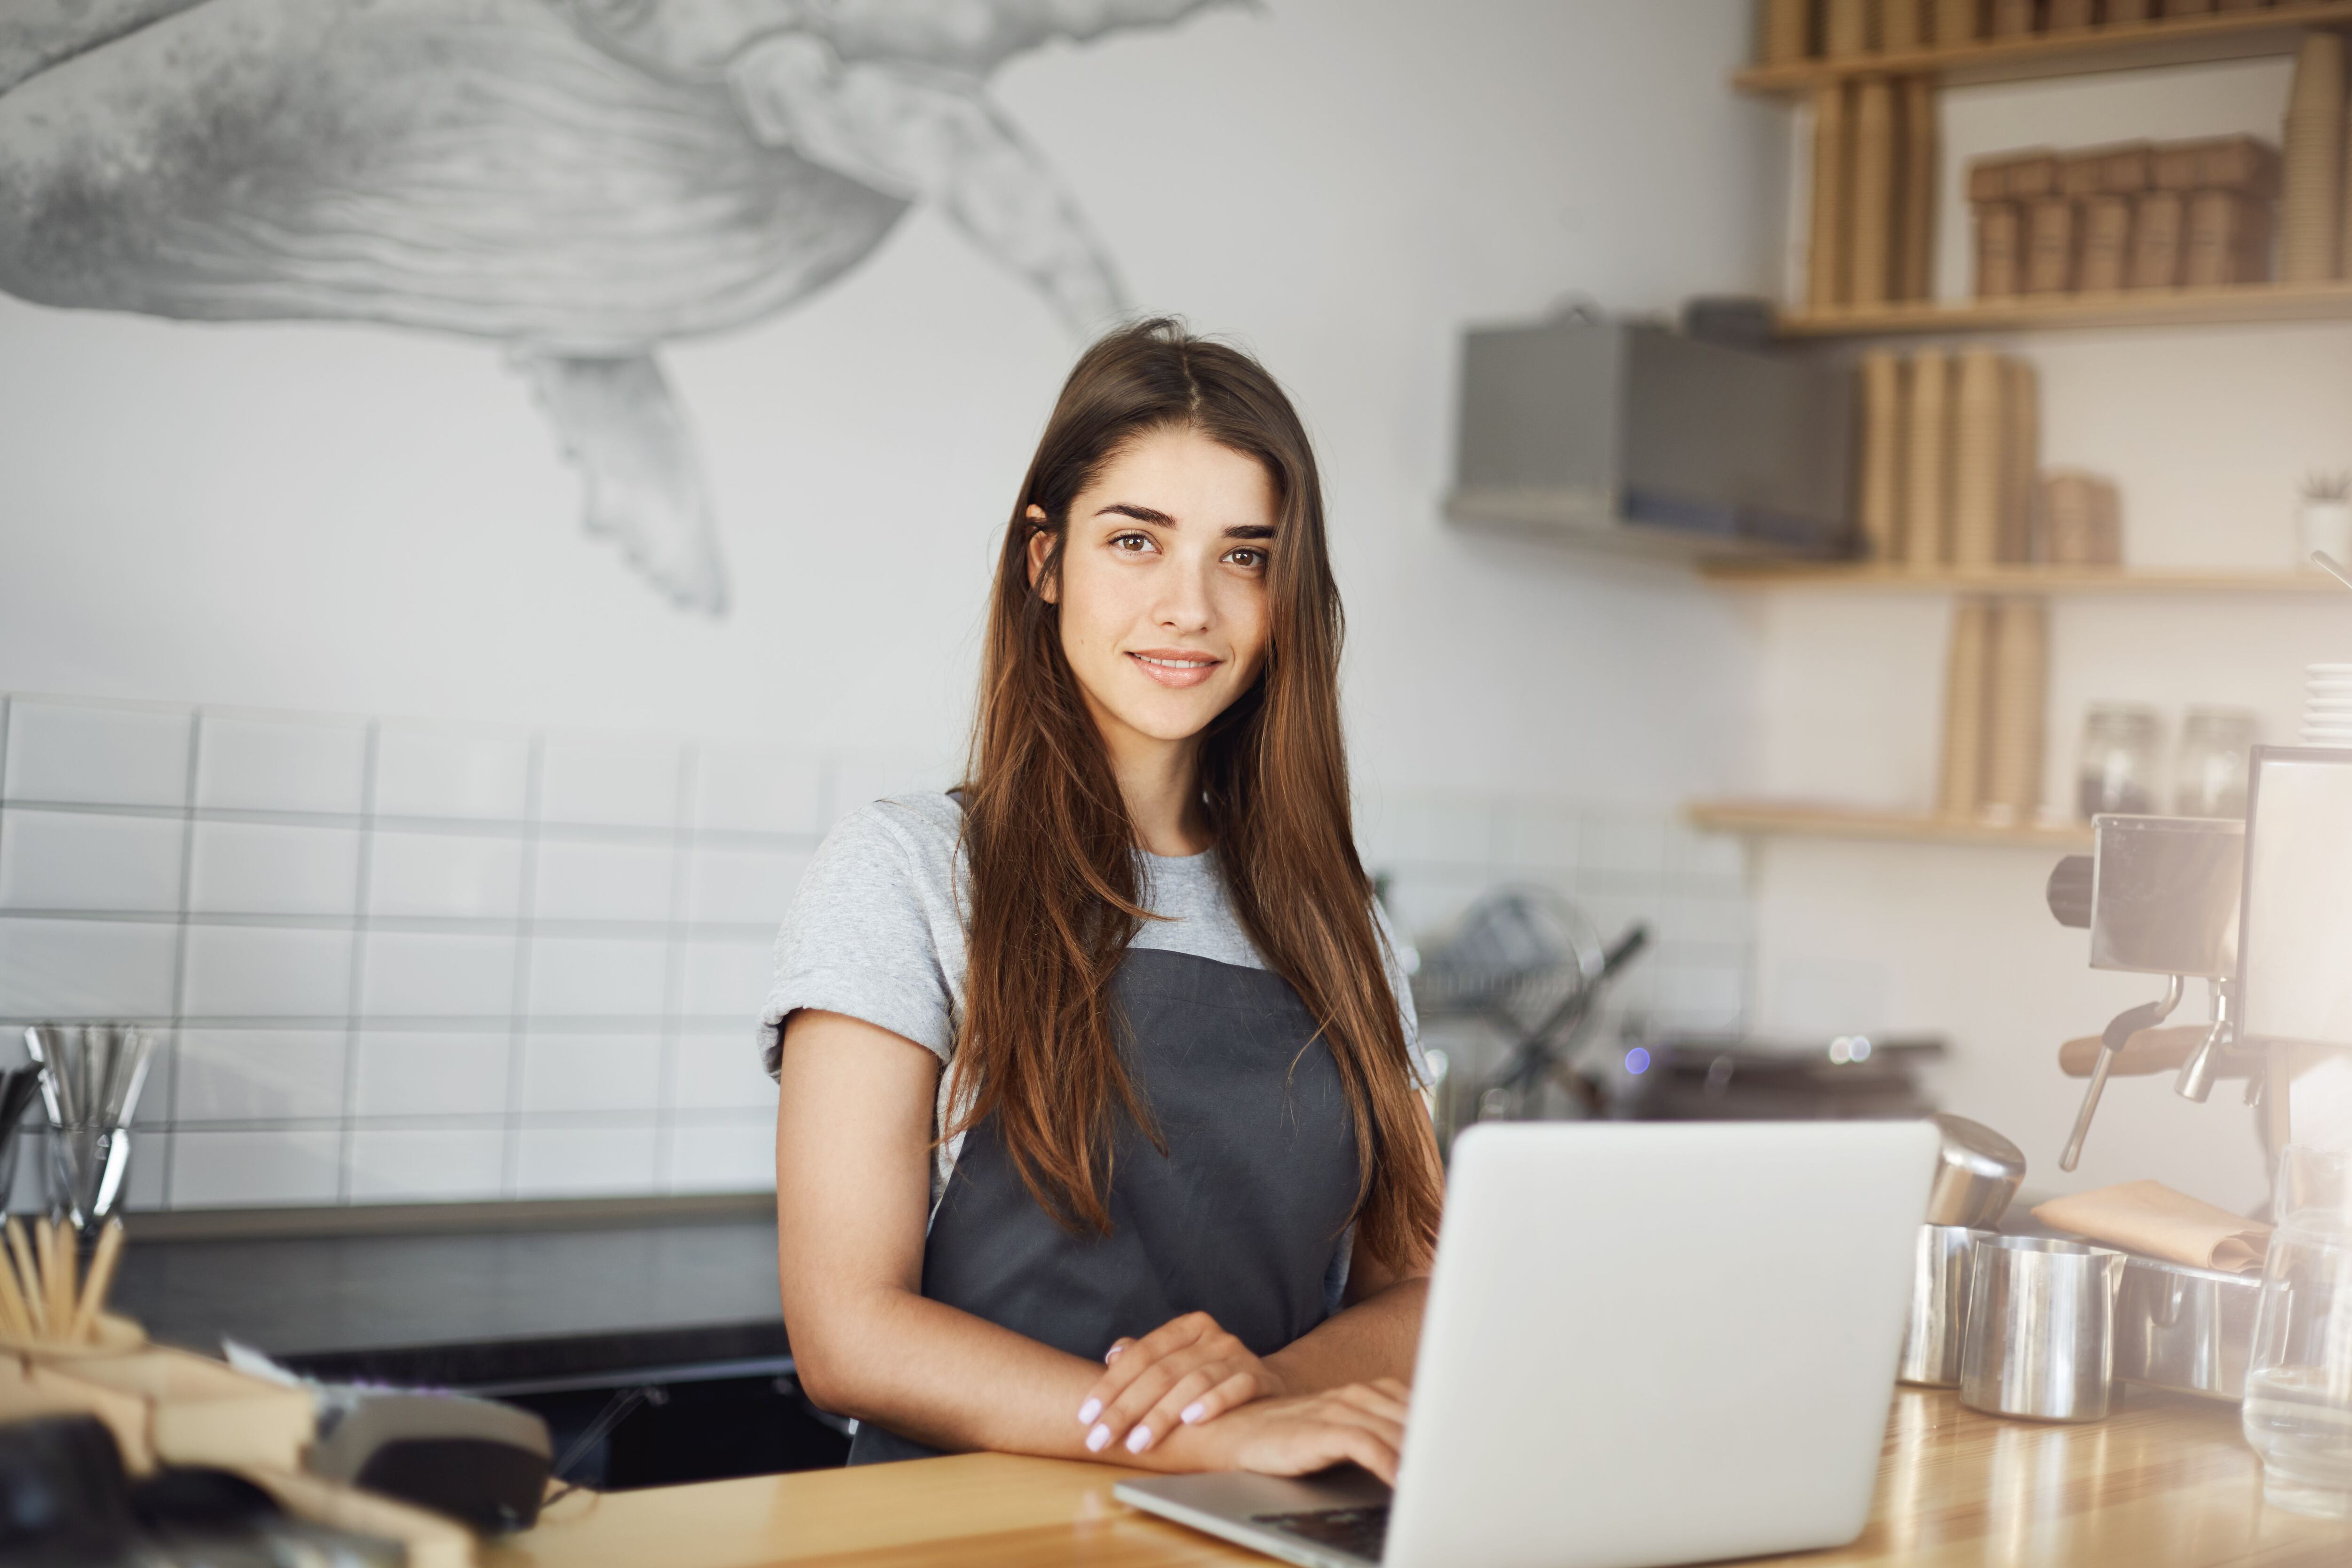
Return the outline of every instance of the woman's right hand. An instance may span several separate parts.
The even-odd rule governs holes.
[[[1256,1400],[1186,1431],[1190,1438],[1210,1450],[1211,1466],[1276,1476],[1300,1476],[1350,1460],[1393,1486],[1403,1441],[1409,1390],[1400,1380],[1381,1379],[1372,1383],[1349,1384],[1314,1394]]]

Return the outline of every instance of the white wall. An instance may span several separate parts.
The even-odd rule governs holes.
[[[1039,303],[932,213],[918,210],[867,263],[815,300],[740,334],[663,350],[711,479],[735,601],[721,622],[676,613],[577,526],[578,488],[520,381],[485,344],[343,325],[207,326],[0,302],[0,691],[84,699],[14,712],[112,713],[208,751],[243,724],[347,737],[461,731],[469,744],[540,758],[583,731],[688,779],[732,742],[823,773],[836,808],[857,780],[943,775],[961,746],[991,547],[1075,345]],[[1352,634],[1346,678],[1367,846],[1415,923],[1436,924],[1502,874],[1532,875],[1573,892],[1611,926],[1646,918],[1659,937],[1625,997],[1664,1023],[1726,1028],[1745,1008],[1748,932],[1737,849],[1698,842],[1666,821],[1683,798],[1728,788],[1748,771],[1754,637],[1749,610],[1674,572],[1588,560],[1445,528],[1455,341],[1465,321],[1533,318],[1570,295],[1615,310],[1670,310],[1688,292],[1763,288],[1779,242],[1774,112],[1722,87],[1748,46],[1745,1],[1280,0],[1013,61],[993,95],[1066,177],[1145,309],[1173,310],[1251,345],[1292,388],[1318,441]],[[194,1205],[756,1184],[765,1087],[751,1062],[751,964],[728,1001],[692,998],[695,943],[758,947],[753,919],[722,931],[647,905],[626,932],[650,980],[667,950],[665,1002],[543,998],[556,1034],[522,1017],[441,1018],[435,1049],[462,1064],[426,1100],[376,1092],[383,1005],[246,994],[226,1024],[204,988],[108,959],[124,931],[157,963],[232,917],[278,944],[334,943],[344,973],[373,973],[364,879],[295,915],[248,891],[229,917],[175,865],[177,837],[217,831],[201,787],[146,803],[126,829],[158,841],[49,868],[21,847],[122,816],[102,756],[65,794],[20,791],[5,814],[17,875],[0,879],[0,1018],[135,1013],[174,1033],[151,1094],[134,1202]],[[581,829],[614,853],[698,865],[699,811]],[[525,942],[455,889],[431,916],[521,974]],[[528,868],[500,884],[544,934],[610,910],[534,888]],[[270,796],[270,833],[371,839],[374,818],[345,800],[317,822]],[[511,805],[430,831],[533,840],[536,808]],[[797,854],[824,813],[745,854]],[[753,901],[769,919],[791,883],[781,870]],[[725,1057],[729,1009],[742,1016],[740,1060]],[[532,1088],[544,1059],[564,1086],[556,1100]],[[147,904],[104,889],[152,882]]]
[[[737,595],[718,625],[674,613],[576,528],[576,486],[518,381],[484,345],[340,325],[200,326],[0,303],[0,689],[688,733],[942,760],[961,745],[990,546],[1073,347],[1042,306],[933,215],[918,211],[867,265],[812,302],[741,334],[665,352],[710,472]],[[1294,390],[1320,441],[1354,637],[1347,676],[1360,769],[1370,788],[1460,788],[1648,804],[1727,784],[1739,769],[1748,709],[1741,612],[1674,577],[1604,572],[1547,552],[1460,537],[1437,518],[1448,475],[1454,340],[1465,321],[1531,316],[1570,292],[1617,308],[1667,308],[1691,290],[1757,288],[1769,272],[1777,148],[1769,111],[1722,89],[1748,37],[1742,0],[1489,4],[1284,0],[1017,59],[995,81],[996,97],[1067,178],[1145,308],[1172,310],[1254,346]]]
[[[2041,902],[2050,853],[1779,841],[1758,860],[1758,1008],[1766,1027],[1938,1028],[1957,1048],[1942,1082],[1951,1107],[2003,1129],[2026,1149],[2035,1184],[2067,1189],[2152,1174],[2221,1204],[2252,1205],[2263,1196],[2261,1155],[2233,1083],[2201,1108],[2176,1099],[2166,1078],[2118,1083],[2101,1113],[2078,1174],[2063,1178],[2054,1164],[2082,1086],[2056,1073],[2056,1046],[2160,989],[2147,978],[2091,973],[2084,934],[2056,926]],[[2021,335],[2000,342],[2041,370],[2046,462],[2113,474],[2123,489],[2126,555],[2135,563],[2285,570],[2293,557],[2293,497],[2307,471],[2352,467],[2352,327],[2331,323]],[[1759,607],[1766,650],[1759,679],[1759,791],[1919,811],[1933,802],[1948,601],[1935,595],[1872,597],[1780,595]],[[2352,657],[2352,600],[2187,595],[2054,600],[2045,803],[2068,802],[2083,712],[2095,700],[2146,701],[2166,710],[2173,735],[2188,704],[2253,708],[2273,742],[2294,739],[2304,664]],[[1963,298],[1971,287],[1958,175],[1968,159],[2001,149],[2247,132],[2277,140],[2289,68],[2277,60],[1964,89],[1947,94],[1940,293]],[[2181,1017],[2206,1016],[2195,992]]]

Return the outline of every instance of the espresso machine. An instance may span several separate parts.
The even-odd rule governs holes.
[[[2059,1166],[2075,1169],[2109,1078],[2170,1072],[2182,1098],[2208,1102],[2219,1083],[2240,1080],[2271,1159],[2290,1143],[2352,1151],[2352,749],[2256,746],[2252,752],[2248,816],[2242,821],[2114,815],[2094,818],[2094,854],[2063,859],[2050,876],[2046,900],[2060,923],[2089,929],[2092,966],[2146,974],[2161,983],[2158,996],[2119,1013],[2099,1035],[2067,1042],[2059,1053],[2063,1070],[2089,1080]],[[2116,1376],[2127,1381],[2233,1400],[2242,1394],[2258,1286],[2252,1279],[2133,1258],[2118,1289]],[[2210,1022],[2167,1026],[2192,983],[2210,994]]]
[[[2220,1081],[2243,1079],[2243,1103],[2259,1108],[2265,1144],[2352,1148],[2352,749],[2262,747],[2252,751],[2247,820],[2105,815],[2094,818],[2095,853],[2064,858],[2049,878],[2047,902],[2061,924],[2089,929],[2091,966],[2161,977],[2161,994],[2116,1016],[2099,1035],[2062,1047],[2061,1068],[2089,1081],[2059,1166],[2074,1169],[2109,1077],[2172,1072],[2180,1096],[2203,1103]],[[2209,1024],[2165,1027],[2191,983],[2203,983],[2212,1000]]]

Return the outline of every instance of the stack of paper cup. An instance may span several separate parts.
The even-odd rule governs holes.
[[[2307,668],[2305,705],[2301,740],[2305,746],[2352,747],[2352,663],[2313,664]]]

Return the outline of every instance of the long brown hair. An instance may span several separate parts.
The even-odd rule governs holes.
[[[1135,833],[1099,735],[1064,655],[1054,602],[1072,503],[1119,450],[1149,432],[1186,428],[1264,464],[1277,494],[1278,520],[1268,572],[1270,636],[1260,678],[1208,727],[1201,749],[1201,785],[1234,911],[1271,968],[1295,988],[1329,1046],[1346,1090],[1360,1161],[1359,1240],[1392,1266],[1426,1261],[1442,1197],[1423,1105],[1414,1089],[1397,1003],[1388,985],[1370,887],[1354,846],[1336,679],[1344,621],[1327,553],[1319,479],[1307,434],[1279,384],[1249,355],[1158,319],[1117,331],[1090,347],[1066,383],[1012,511],[993,586],[961,829],[971,876],[966,998],[951,1085],[950,1136],[994,1114],[1024,1184],[1065,1226],[1106,1232],[1114,1120],[1124,1115],[1150,1134],[1153,1124],[1121,1058],[1110,981],[1141,921]],[[1050,550],[1033,586],[1028,541],[1043,530]]]

